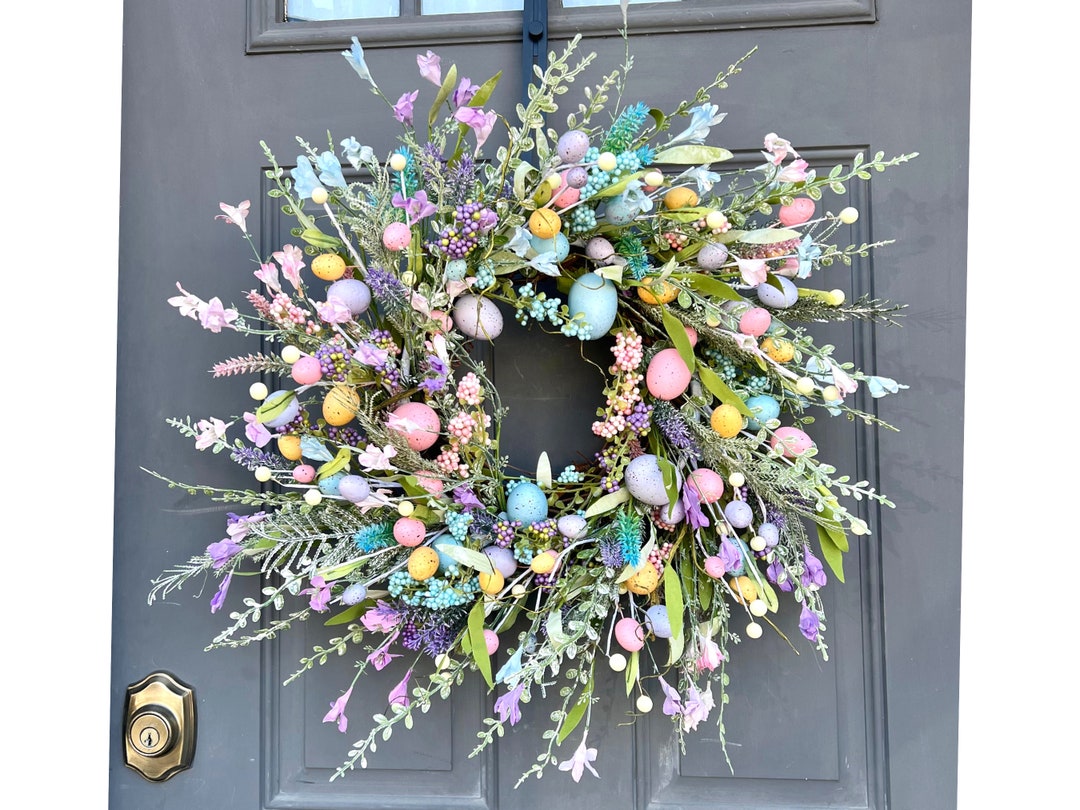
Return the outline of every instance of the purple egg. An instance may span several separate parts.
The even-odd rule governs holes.
[[[567,172],[565,176],[567,185],[572,188],[577,189],[583,188],[588,183],[588,173],[586,169],[582,167],[574,167]]]
[[[798,290],[794,283],[785,277],[779,276],[778,280],[782,289],[778,289],[767,282],[760,283],[755,289],[759,301],[767,307],[776,308],[789,308],[798,301]]]
[[[327,298],[334,297],[344,302],[354,316],[361,314],[369,308],[371,301],[371,292],[367,285],[359,279],[341,279],[331,284],[327,289]]]
[[[600,236],[595,236],[589,240],[586,246],[586,253],[589,258],[600,263],[606,263],[615,253],[612,243],[604,237]]]
[[[569,130],[558,139],[557,149],[559,156],[564,163],[577,163],[582,160],[589,148],[589,138],[585,133],[579,130]]]
[[[365,478],[357,475],[346,475],[338,482],[338,490],[340,495],[350,502],[357,503],[366,499],[370,493],[370,486]]]
[[[779,541],[779,530],[777,526],[770,522],[765,522],[758,527],[757,534],[763,538],[766,542],[767,547],[775,547]]]
[[[724,514],[730,524],[735,528],[740,529],[745,528],[750,525],[753,517],[752,508],[744,501],[735,500],[731,502],[724,507]]]
[[[492,545],[483,549],[483,553],[488,557],[495,569],[499,571],[506,579],[510,578],[517,570],[518,564],[511,550],[496,545]]]
[[[269,429],[274,429],[286,425],[298,416],[300,411],[300,405],[295,395],[284,409],[277,417],[267,420],[263,424]],[[263,406],[269,405],[278,399],[287,395],[292,392],[282,390],[271,392],[264,400]]]
[[[725,245],[718,243],[706,243],[698,253],[697,260],[698,265],[704,269],[711,270],[719,269],[727,261],[729,253]]]

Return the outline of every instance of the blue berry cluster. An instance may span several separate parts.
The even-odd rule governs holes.
[[[479,290],[486,290],[495,284],[494,263],[489,259],[481,263],[476,272],[476,284],[474,289]]]
[[[559,483],[565,484],[572,483],[580,483],[584,481],[585,477],[584,473],[579,471],[572,465],[568,465],[559,475],[555,480]]]
[[[432,577],[423,582],[417,581],[405,571],[397,571],[390,576],[388,584],[390,595],[411,606],[420,606],[435,610],[445,610],[474,601],[479,589],[478,579],[474,576],[462,581],[453,581],[446,578]]]
[[[543,292],[537,294],[531,282],[520,286],[517,291],[518,299],[518,308],[515,314],[515,319],[524,326],[532,320],[542,323],[546,321],[554,325],[559,325],[561,318],[559,312],[562,301],[557,297],[549,297]]]
[[[445,519],[446,524],[451,535],[460,542],[464,542],[468,532],[468,527],[473,521],[473,516],[467,512],[447,512]]]

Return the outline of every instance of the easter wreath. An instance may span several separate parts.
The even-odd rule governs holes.
[[[219,578],[210,611],[222,609],[233,575],[254,569],[264,578],[260,598],[246,598],[207,649],[248,645],[320,615],[345,631],[303,659],[290,681],[331,657],[359,650],[355,676],[322,719],[347,732],[346,705],[362,673],[407,655],[414,662],[332,778],[366,764],[378,743],[476,671],[497,694],[474,754],[521,718],[522,705],[557,682],[560,700],[539,757],[521,781],[555,764],[578,780],[599,756],[587,743],[597,665],[625,672],[628,716],[653,710],[646,683],[656,678],[679,740],[713,715],[722,742],[727,663],[741,635],[756,639],[789,596],[803,637],[827,658],[821,593],[829,567],[840,580],[848,536],[869,534],[868,524],[844,504],[853,499],[893,505],[866,482],[854,483],[820,460],[807,428],[815,411],[878,423],[850,401],[860,384],[875,398],[905,386],[861,371],[816,344],[803,323],[860,319],[891,323],[899,305],[795,284],[833,263],[849,264],[882,243],[840,246],[831,241],[858,211],[818,212],[821,193],[914,157],[863,156],[820,177],[781,136],[765,135],[762,165],[721,175],[712,169],[732,153],[704,142],[724,117],[709,97],[741,69],[742,57],[669,113],[636,102],[607,112],[609,97],[623,98],[631,58],[592,87],[561,133],[546,127],[559,97],[594,59],[575,56],[578,38],[550,58],[513,123],[485,107],[499,76],[476,86],[430,51],[417,57],[420,74],[437,88],[429,116],[415,121],[416,90],[392,102],[379,91],[356,38],[345,59],[404,126],[399,146],[383,161],[352,137],[340,142],[341,155],[363,179],[347,179],[333,142],[323,151],[302,141],[295,168],[285,171],[265,144],[273,197],[295,221],[294,242],[264,258],[247,227],[248,201],[219,208],[253,246],[259,288],[245,293],[252,315],[180,289],[168,302],[212,332],[231,329],[263,339],[261,351],[215,364],[213,376],[258,375],[249,392],[257,404],[237,417],[168,420],[200,450],[225,452],[261,484],[242,491],[168,482],[250,510],[229,515],[225,538],[153,581],[150,603],[200,575]],[[613,355],[592,431],[605,442],[596,457],[555,472],[543,454],[532,477],[510,475],[498,441],[506,410],[472,347],[500,336],[504,311],[565,341],[604,341]],[[481,148],[497,126],[508,135],[492,162],[481,161]],[[413,670],[424,654],[436,661],[425,683]],[[576,750],[561,761],[554,751],[576,732]],[[245,439],[228,439],[232,424],[242,422]]]

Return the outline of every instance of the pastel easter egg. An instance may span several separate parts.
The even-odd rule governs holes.
[[[765,540],[767,547],[771,548],[776,546],[779,542],[779,529],[774,523],[768,522],[763,522],[757,529],[757,534]]]
[[[765,422],[779,417],[780,405],[776,399],[768,395],[756,395],[745,400],[747,407],[755,416],[747,419],[747,427],[751,430],[759,430]]]
[[[462,295],[455,303],[452,313],[452,318],[455,325],[462,333],[472,338],[482,340],[493,340],[503,331],[503,315],[495,303],[489,299],[473,295]]]
[[[613,257],[615,252],[613,244],[606,238],[602,236],[594,236],[587,241],[586,246],[586,255],[593,260],[602,263],[606,263]]]
[[[666,505],[669,500],[668,495],[664,486],[663,475],[656,455],[650,454],[643,454],[629,461],[625,469],[624,476],[624,482],[631,495],[638,500],[652,506]]]
[[[587,531],[587,523],[585,517],[575,514],[561,516],[557,522],[557,528],[560,534],[567,539],[574,540],[584,537]]]
[[[423,542],[427,528],[424,523],[418,519],[409,517],[400,517],[395,522],[393,528],[393,534],[396,541],[401,545],[407,547],[417,547]]]
[[[285,425],[292,421],[299,415],[300,409],[300,405],[296,397],[292,397],[279,413],[272,417],[263,421],[264,426],[271,430]],[[291,392],[283,390],[279,390],[270,393],[264,400],[261,408],[265,408],[275,402],[280,398],[288,396]]]
[[[589,137],[585,132],[578,130],[569,130],[561,135],[557,143],[557,151],[561,160],[565,163],[577,163],[583,159],[589,148]]]
[[[301,441],[299,436],[290,434],[287,434],[277,437],[277,448],[279,453],[285,458],[289,460],[296,461],[302,457]]]
[[[669,524],[677,524],[683,521],[686,515],[686,510],[680,498],[672,504],[667,504],[657,507],[657,517],[663,522]]]
[[[407,402],[398,406],[392,413],[398,420],[390,420],[389,427],[405,437],[411,449],[421,453],[435,444],[439,440],[440,422],[437,412],[428,405],[420,402]]]
[[[291,367],[290,374],[294,381],[301,385],[308,385],[316,383],[322,378],[322,371],[321,364],[318,358],[313,356],[308,355],[300,358]]]
[[[646,303],[651,305],[664,304],[669,303],[677,298],[679,291],[674,285],[665,279],[653,279],[644,286],[640,286],[636,288],[639,298]]]
[[[691,487],[697,495],[700,501],[707,504],[717,502],[724,492],[724,482],[723,477],[713,470],[708,468],[698,468],[687,474],[687,485]]]
[[[432,548],[424,546],[416,549],[410,554],[407,565],[408,573],[414,580],[423,581],[432,577],[438,569],[439,562],[438,555]]]
[[[694,327],[684,324],[684,328],[689,342],[692,348],[697,346],[699,338],[698,332]]]
[[[707,243],[701,249],[697,255],[697,262],[700,267],[707,270],[716,270],[723,266],[728,259],[729,252],[726,246],[721,243]]]
[[[342,301],[354,316],[360,315],[369,308],[372,300],[370,288],[362,280],[349,278],[336,281],[327,288],[327,299],[333,297]]]
[[[344,473],[337,473],[325,477],[318,481],[318,488],[321,493],[328,496],[336,496],[340,495],[339,486],[340,480],[344,477]]]
[[[655,591],[659,584],[659,574],[654,566],[650,563],[646,563],[642,568],[629,578],[626,582],[627,590],[638,595],[646,595]]]
[[[365,500],[370,494],[370,486],[367,480],[361,476],[357,475],[345,475],[340,481],[338,486],[340,495],[352,503],[358,503]]]
[[[489,655],[494,655],[499,648],[499,644],[500,644],[498,635],[492,629],[485,629],[483,632],[486,648]]]
[[[553,205],[559,208],[564,208],[573,205],[579,201],[580,197],[580,192],[579,188],[571,187],[568,183],[567,176],[568,172],[565,172],[560,175],[560,184],[555,190],[553,196]]]
[[[581,189],[588,183],[588,173],[586,169],[582,167],[575,167],[566,172],[566,181],[568,186],[575,189]]]
[[[438,495],[442,493],[444,489],[444,483],[439,479],[434,477],[421,474],[416,475],[417,484],[431,495]]]
[[[549,549],[534,556],[530,564],[530,569],[535,573],[545,575],[552,573],[555,569],[558,561],[558,553],[553,550]]]
[[[733,577],[729,580],[729,584],[733,592],[733,597],[735,601],[741,604],[747,604],[757,598],[758,594],[756,585],[749,577],[744,575],[744,576]]]
[[[778,428],[770,442],[773,449],[781,448],[782,454],[787,457],[793,457],[801,455],[814,446],[813,440],[803,431],[794,427],[787,426]]]
[[[714,555],[707,557],[704,561],[704,568],[707,575],[713,578],[718,579],[722,578],[726,573],[726,568],[723,560],[720,556]]]
[[[635,652],[641,650],[644,646],[644,631],[641,625],[631,617],[625,617],[616,622],[614,630],[615,639],[620,646],[628,652]]]
[[[604,218],[609,224],[620,226],[628,224],[634,220],[640,210],[637,205],[629,201],[625,195],[619,195],[608,201],[605,206],[604,211]]]
[[[367,595],[367,587],[362,583],[353,583],[345,589],[341,596],[342,603],[346,605],[356,605],[363,601]]]
[[[449,534],[442,534],[432,542],[439,559],[439,571],[444,573],[449,572],[453,572],[458,570],[458,562],[449,554],[440,547],[457,547],[462,545],[456,538]]]
[[[618,291],[612,281],[590,272],[582,274],[572,285],[567,299],[568,307],[571,317],[578,314],[582,315],[589,328],[587,339],[596,340],[605,336],[614,323],[618,308]]]
[[[445,272],[446,277],[451,280],[460,280],[464,278],[466,274],[468,265],[466,261],[462,259],[453,259],[446,263]]]
[[[505,584],[505,579],[502,573],[497,570],[490,572],[481,571],[478,575],[478,583],[481,591],[486,594],[491,595],[499,593],[503,588]]]
[[[388,224],[383,232],[382,239],[384,246],[389,250],[397,252],[403,250],[410,244],[411,238],[411,230],[407,224],[400,222],[396,222]]]
[[[769,357],[778,363],[786,363],[791,361],[795,355],[795,346],[791,341],[780,338],[766,337],[761,344],[761,349],[764,350]]]
[[[790,307],[798,301],[798,289],[790,279],[781,276],[776,278],[780,286],[781,290],[766,281],[756,286],[755,291],[758,299],[763,305],[776,309],[782,309]]]
[[[524,526],[547,519],[548,513],[548,505],[547,498],[543,490],[534,483],[525,481],[517,484],[507,497],[506,512],[511,520],[520,520]]]
[[[739,529],[745,528],[750,525],[753,517],[752,509],[749,504],[744,501],[738,500],[733,500],[724,507],[724,513],[725,517],[732,527]]]
[[[344,384],[336,384],[325,395],[322,406],[323,419],[330,425],[339,427],[347,424],[353,420],[360,406],[359,397],[356,392],[351,386]]]
[[[672,637],[672,629],[665,604],[658,604],[650,607],[646,611],[646,625],[653,634],[658,638],[666,639]]]
[[[772,323],[772,317],[768,310],[760,307],[754,307],[745,311],[739,318],[739,331],[745,334],[757,337],[764,335]]]
[[[693,189],[686,187],[676,187],[669,190],[664,196],[663,201],[666,208],[673,210],[696,206],[699,201],[698,195]]]
[[[294,479],[299,483],[305,484],[314,481],[316,474],[316,469],[311,465],[303,464],[295,467],[292,474]]]
[[[692,375],[690,370],[675,348],[668,348],[660,351],[650,360],[646,373],[646,384],[650,393],[658,399],[669,401],[674,399],[684,393],[690,384]]]
[[[491,562],[494,568],[502,574],[504,578],[509,578],[515,573],[518,567],[518,563],[513,553],[509,548],[505,548],[495,545],[483,548],[483,552]]]
[[[552,238],[561,230],[561,220],[558,214],[548,208],[538,208],[531,213],[528,222],[528,228],[532,235],[544,239]]]
[[[570,247],[567,237],[560,232],[556,234],[554,238],[550,239],[541,239],[535,236],[531,237],[530,242],[532,247],[538,254],[547,253],[554,253],[556,261],[561,261],[567,257],[569,253]]]
[[[793,200],[791,204],[781,206],[779,210],[779,222],[786,227],[791,227],[805,223],[813,217],[815,210],[815,204],[813,200],[805,197],[801,197]]]
[[[732,438],[738,435],[743,426],[743,417],[740,411],[732,405],[725,403],[714,409],[710,417],[710,424],[713,430],[720,436],[724,438]]]
[[[317,256],[312,260],[311,267],[312,272],[317,278],[327,281],[336,281],[342,277],[346,269],[345,261],[337,253],[324,253]]]

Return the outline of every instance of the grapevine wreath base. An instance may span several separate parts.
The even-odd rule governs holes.
[[[227,329],[262,339],[261,351],[217,363],[212,376],[253,375],[249,408],[236,416],[168,420],[200,450],[223,454],[252,472],[256,483],[242,491],[167,482],[236,506],[221,540],[153,582],[151,602],[201,575],[218,579],[210,611],[224,610],[233,576],[256,571],[262,578],[261,598],[245,598],[208,648],[235,647],[270,638],[310,618],[343,630],[303,661],[289,681],[334,655],[356,656],[355,676],[330,703],[324,720],[347,734],[346,708],[354,687],[371,668],[400,667],[404,676],[331,778],[367,764],[378,743],[477,671],[496,696],[474,754],[519,721],[529,700],[552,691],[561,699],[536,762],[520,779],[557,765],[576,780],[602,762],[587,742],[593,706],[602,697],[593,690],[598,666],[626,673],[626,718],[658,710],[671,717],[678,740],[711,719],[722,742],[727,663],[740,643],[774,629],[772,614],[796,609],[806,642],[827,658],[821,592],[831,572],[839,580],[850,536],[870,533],[851,501],[891,503],[864,481],[853,482],[818,457],[811,422],[822,414],[881,424],[854,402],[860,386],[875,398],[905,386],[861,371],[815,342],[806,324],[860,319],[891,323],[899,305],[808,285],[832,265],[846,265],[883,243],[840,246],[835,240],[859,215],[851,207],[832,213],[821,196],[914,156],[863,158],[819,176],[784,138],[767,133],[760,166],[721,174],[714,168],[732,153],[705,142],[724,118],[710,98],[741,70],[742,58],[669,112],[638,102],[623,105],[631,59],[598,80],[560,130],[548,129],[560,97],[595,58],[577,56],[578,38],[551,59],[513,121],[485,107],[499,76],[477,86],[430,51],[417,57],[421,78],[435,86],[430,115],[415,115],[419,89],[391,101],[378,89],[356,38],[344,58],[403,126],[399,146],[383,160],[352,137],[320,149],[301,140],[295,168],[284,170],[266,146],[272,197],[296,223],[290,243],[264,258],[247,227],[248,202],[221,206],[220,220],[238,227],[255,252],[255,287],[244,294],[247,313],[180,288],[170,304],[214,333]],[[542,454],[533,476],[511,475],[499,439],[508,414],[473,348],[508,329],[503,313],[579,354],[581,342],[599,341],[611,354],[592,429],[604,446],[594,457],[556,471]],[[507,136],[492,162],[481,159],[481,148],[494,132]],[[436,661],[428,677],[413,674],[423,655]],[[654,678],[665,699],[655,708],[646,688]],[[506,663],[495,669],[492,656],[502,646]]]

